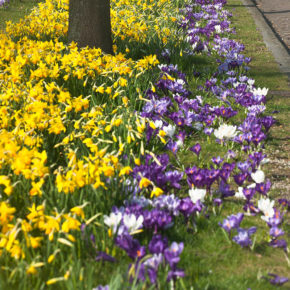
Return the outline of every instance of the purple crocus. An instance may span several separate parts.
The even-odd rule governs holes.
[[[261,194],[266,196],[271,187],[271,183],[270,180],[268,180],[264,183],[260,183],[256,184],[256,188],[257,192],[259,192]]]
[[[220,176],[224,182],[227,182],[227,180],[230,176],[232,171],[235,166],[235,164],[224,163],[222,169],[220,171]]]
[[[176,155],[176,154],[178,150],[178,143],[171,140],[167,143],[166,148],[171,151]]]
[[[140,259],[145,256],[146,252],[146,250],[144,246],[141,246],[138,240],[132,238],[132,236],[128,235],[122,235],[117,237],[115,241],[116,245],[123,249],[127,252],[128,256],[134,260],[136,259]]]
[[[213,203],[214,205],[219,207],[220,206],[222,205],[222,199],[218,198],[215,198],[213,201]]]
[[[250,201],[252,197],[253,197],[255,193],[255,189],[253,188],[244,188],[243,191],[243,193],[247,200]]]
[[[253,215],[257,214],[258,212],[259,214],[259,210],[253,203],[248,201],[248,203],[247,201],[243,208],[245,211],[251,213]]]
[[[270,246],[274,248],[283,248],[283,249],[287,254],[287,242],[283,239],[277,240],[279,239],[274,239],[269,243],[269,247]]]
[[[280,236],[284,235],[284,231],[276,226],[272,227],[271,227],[269,232],[270,236],[271,236],[276,239],[277,238]]]
[[[207,187],[208,191],[209,190],[213,183],[219,178],[220,170],[216,169],[209,170],[205,169],[205,183]]]
[[[176,170],[172,171],[169,171],[165,173],[166,181],[169,182],[172,187],[179,189],[181,188],[181,185],[179,183],[181,180],[183,176],[183,172],[180,172]]]
[[[165,252],[164,251],[168,246],[168,239],[165,237],[160,236],[162,235],[156,234],[158,235],[154,235],[149,243],[148,247],[149,251],[153,254],[157,254]]]
[[[178,244],[179,243],[173,242],[169,248],[165,249],[164,254],[165,260],[167,261],[171,268],[175,268],[180,259],[180,257],[179,257],[182,251],[183,251],[184,245],[182,242]]]
[[[290,200],[285,199],[287,198],[281,198],[283,199],[278,199],[279,204],[283,207],[287,209],[288,208],[289,210],[290,206]]]
[[[97,256],[95,260],[98,261],[103,260],[101,261],[116,262],[116,259],[113,257],[102,251],[98,251],[97,254]]]
[[[230,232],[232,229],[237,228],[235,229],[239,228],[240,224],[243,219],[244,215],[243,213],[237,213],[239,214],[229,216],[225,219],[224,219],[223,223],[220,223],[218,224],[228,232]]]
[[[199,156],[201,149],[201,145],[198,143],[196,144],[192,147],[188,149],[190,150],[196,154],[198,156]]]
[[[263,118],[262,119],[262,123],[265,128],[265,129],[267,132],[276,121],[272,116],[267,116]]]
[[[252,242],[250,238],[252,234],[254,234],[256,231],[256,227],[252,227],[248,229],[239,228],[237,229],[238,233],[239,234],[233,237],[233,241],[240,245],[242,247],[246,247],[252,244]]]
[[[248,161],[242,162],[238,162],[237,165],[238,169],[244,173],[248,172],[249,167],[250,169],[251,163],[251,162],[247,160]]]
[[[193,213],[195,209],[194,205],[189,197],[185,198],[181,200],[178,208],[180,212],[184,215],[185,218],[187,218]]]
[[[100,285],[96,287],[91,290],[109,290],[109,288],[110,290],[109,285],[105,285],[105,286]]]
[[[155,230],[153,231],[157,232],[158,229],[163,229],[172,226],[172,217],[169,212],[162,210],[154,209],[150,211],[146,210],[143,212],[144,220],[143,224],[145,228],[150,228]]]
[[[180,204],[180,199],[174,196],[176,195],[172,194],[168,196],[166,195],[162,195],[158,197],[153,200],[153,206],[157,208],[158,209],[166,209],[175,216],[179,215],[179,211],[178,208]]]
[[[185,276],[185,272],[183,270],[179,269],[175,268],[177,269],[170,270],[168,273],[167,280],[168,283],[171,280],[177,280],[175,279],[179,277],[183,277]]]
[[[229,149],[226,155],[228,159],[229,158],[230,159],[231,158],[235,158],[236,157],[236,153],[234,151],[230,150]]]
[[[147,273],[151,283],[154,284],[156,283],[157,279],[157,274],[159,266],[162,263],[163,259],[163,255],[161,254],[154,254],[153,256],[146,260],[143,264],[146,268],[147,269]]]
[[[267,223],[269,227],[279,226],[283,221],[283,215],[279,210],[275,209],[275,211],[274,216],[268,219]]]
[[[285,277],[281,277],[277,275],[272,273],[268,273],[269,278],[263,277],[266,279],[268,279],[271,284],[276,285],[282,286],[284,284],[289,281],[289,278]],[[271,280],[270,278],[271,276]]]
[[[224,159],[219,156],[215,157],[214,157],[211,159],[214,164],[219,165],[223,162]]]
[[[196,173],[192,174],[188,174],[187,182],[190,188],[193,186],[199,187],[199,188],[204,186],[205,184],[205,171],[200,169],[198,169]]]
[[[214,129],[213,128],[209,128],[207,127],[203,130],[205,134],[209,136],[213,133]]]
[[[221,193],[223,198],[233,196],[235,195],[235,191],[234,190],[230,190],[230,185],[226,183],[222,180],[221,181],[219,186],[219,190]]]
[[[236,183],[237,184],[240,186],[242,186],[244,182],[248,176],[248,173],[242,173],[234,175],[234,180]]]

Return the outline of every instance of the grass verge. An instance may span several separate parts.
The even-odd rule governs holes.
[[[258,86],[269,88],[267,108],[267,113],[274,114],[277,121],[275,125],[271,129],[268,140],[268,156],[270,161],[266,168],[269,176],[273,184],[272,191],[275,196],[290,198],[290,190],[289,181],[290,175],[286,173],[290,171],[290,130],[289,126],[290,120],[290,89],[288,77],[280,71],[278,65],[275,61],[273,56],[270,51],[266,48],[261,35],[257,30],[253,19],[247,9],[239,0],[228,0],[228,7],[232,12],[234,16],[232,20],[233,25],[236,27],[237,35],[234,37],[241,41],[245,46],[245,55],[252,57],[251,69],[248,75],[255,79]]]
[[[245,45],[245,55],[252,58],[250,66],[251,68],[248,75],[257,81],[255,83],[262,87],[266,87],[270,90],[274,90],[285,91],[289,90],[289,86],[287,82],[287,76],[281,72],[273,56],[264,43],[261,34],[256,27],[254,20],[247,9],[240,0],[228,0],[227,9],[233,13],[232,24],[236,29],[237,34],[231,37],[238,40]]]
[[[31,11],[40,1],[36,0],[21,0],[23,1],[17,0],[11,0],[7,8],[0,8],[0,30],[5,30],[6,22],[7,21],[12,21],[13,23],[17,22],[22,18],[29,14]]]

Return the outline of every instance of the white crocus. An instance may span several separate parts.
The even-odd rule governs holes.
[[[248,79],[248,81],[247,81],[250,86],[253,86],[255,82],[255,80],[253,79]]]
[[[233,84],[234,88],[238,87],[240,84],[240,82],[236,81],[238,82],[234,82]]]
[[[237,133],[236,130],[236,126],[229,125],[223,124],[218,128],[219,129],[214,130],[214,134],[217,138],[222,140],[223,139],[229,139],[235,137]]]
[[[271,201],[269,198],[261,198],[258,202],[258,208],[262,213],[263,211],[264,216],[260,217],[264,220],[267,221],[274,216],[275,212],[273,206],[274,208],[274,200]]]
[[[191,189],[189,190],[189,194],[191,201],[195,204],[199,199],[202,202],[204,202],[204,199],[206,194],[206,190],[202,189]]]
[[[220,34],[222,32],[221,27],[220,25],[215,25],[214,27],[217,34]]]
[[[174,135],[176,127],[170,124],[167,126],[163,127],[163,131],[167,134],[165,135],[169,136],[171,139]]]
[[[162,120],[156,120],[154,123],[155,127],[157,128],[161,128],[163,124]]]
[[[255,188],[256,187],[256,183],[253,183],[249,185],[248,184],[247,188]]]
[[[197,122],[193,124],[193,128],[194,128],[199,131],[203,128],[203,124],[201,122]]]
[[[253,89],[252,93],[253,91],[254,96],[266,96],[268,92],[268,89],[264,87],[262,90],[261,88]]]
[[[185,84],[184,80],[180,79],[179,80],[178,78],[176,82],[181,85],[185,85]]]
[[[257,170],[256,172],[252,173],[251,174],[252,179],[257,183],[263,183],[265,180],[265,175],[263,171],[261,170]]]
[[[104,215],[104,222],[108,227],[112,228],[116,228],[119,224],[122,218],[122,214],[119,212],[117,213],[111,213],[110,216]]]
[[[238,192],[235,193],[235,197],[239,199],[246,199],[246,198],[243,192],[243,187],[238,187]]]
[[[130,215],[125,214],[123,218],[124,225],[127,227],[129,233],[131,233],[141,228],[144,220],[144,218],[141,214],[138,218],[138,220],[134,214],[128,214]]]
[[[203,101],[202,96],[198,95],[197,97],[196,95],[196,98],[200,104],[203,104]]]
[[[180,140],[177,140],[176,144],[178,148],[179,148],[183,147],[183,143],[184,144],[182,140],[178,139]]]

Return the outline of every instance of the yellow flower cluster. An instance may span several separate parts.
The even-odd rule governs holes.
[[[6,27],[6,31],[9,35],[13,35],[15,37],[19,37],[28,36],[34,39],[56,39],[63,36],[67,33],[68,29],[68,8],[69,0],[50,0],[43,3],[39,3],[38,7],[34,8],[31,14],[22,19],[19,23],[15,24],[8,22]]]
[[[33,203],[31,207],[28,208],[29,212],[24,219],[20,219],[14,224],[12,223],[16,209],[12,207],[11,208],[7,202],[0,202],[0,208],[1,212],[0,217],[1,227],[0,250],[1,255],[5,251],[9,253],[15,259],[25,258],[25,253],[24,249],[31,248],[35,249],[41,247],[41,243],[44,239],[44,236],[47,236],[50,242],[54,240],[54,236],[57,232],[58,237],[57,241],[70,246],[71,242],[75,242],[75,237],[69,233],[73,230],[79,230],[81,223],[77,218],[78,217],[84,220],[84,213],[81,206],[73,207],[68,214],[56,213],[49,215],[45,214],[45,206],[44,204],[37,206]],[[44,234],[35,236],[34,232],[38,230]],[[21,245],[21,240],[25,239],[25,246]],[[19,235],[23,237],[21,239],[17,239]]]
[[[164,0],[154,1],[156,0],[112,0],[112,7],[111,15],[112,19],[112,30],[116,39],[118,37],[122,40],[128,39],[128,41],[149,42],[156,34],[161,39],[163,43],[167,43],[169,34],[172,40],[173,35],[171,32],[173,28],[172,23],[176,21],[176,17],[179,13],[178,8],[173,6],[170,1]]]
[[[163,0],[156,1],[154,0],[111,0],[111,18],[112,32],[115,39],[119,38],[123,40],[143,42],[149,42],[152,35],[157,34],[163,43],[167,43],[169,37],[174,36],[172,23],[176,21],[178,13],[178,7],[174,7],[169,1]],[[6,30],[8,34],[14,37],[19,37],[28,36],[34,39],[64,39],[68,30],[68,0],[47,0],[46,2],[40,3],[38,8],[34,9],[30,15],[22,20],[16,25],[8,21]]]

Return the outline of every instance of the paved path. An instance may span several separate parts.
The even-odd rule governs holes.
[[[258,29],[261,33],[264,41],[267,47],[272,53],[275,59],[279,66],[280,70],[288,76],[289,82],[289,89],[290,87],[290,48],[286,46],[286,42],[282,42],[282,38],[279,36],[278,31],[282,31],[282,29],[278,27],[278,18],[276,23],[277,31],[274,27],[266,17],[266,16],[261,9],[261,5],[259,3],[263,2],[264,8],[267,2],[267,6],[272,5],[270,1],[275,1],[277,7],[281,7],[280,3],[286,3],[290,3],[290,0],[241,0],[244,5],[248,8],[253,18]],[[284,19],[284,26],[282,27],[289,25],[288,20],[286,24]],[[289,12],[286,12],[290,18],[290,9]],[[288,11],[287,9],[282,11]],[[288,33],[290,32],[288,28]],[[275,13],[272,14],[276,15]]]
[[[287,49],[290,55],[290,0],[252,0],[263,15],[268,23],[277,34],[278,38],[282,41]]]

